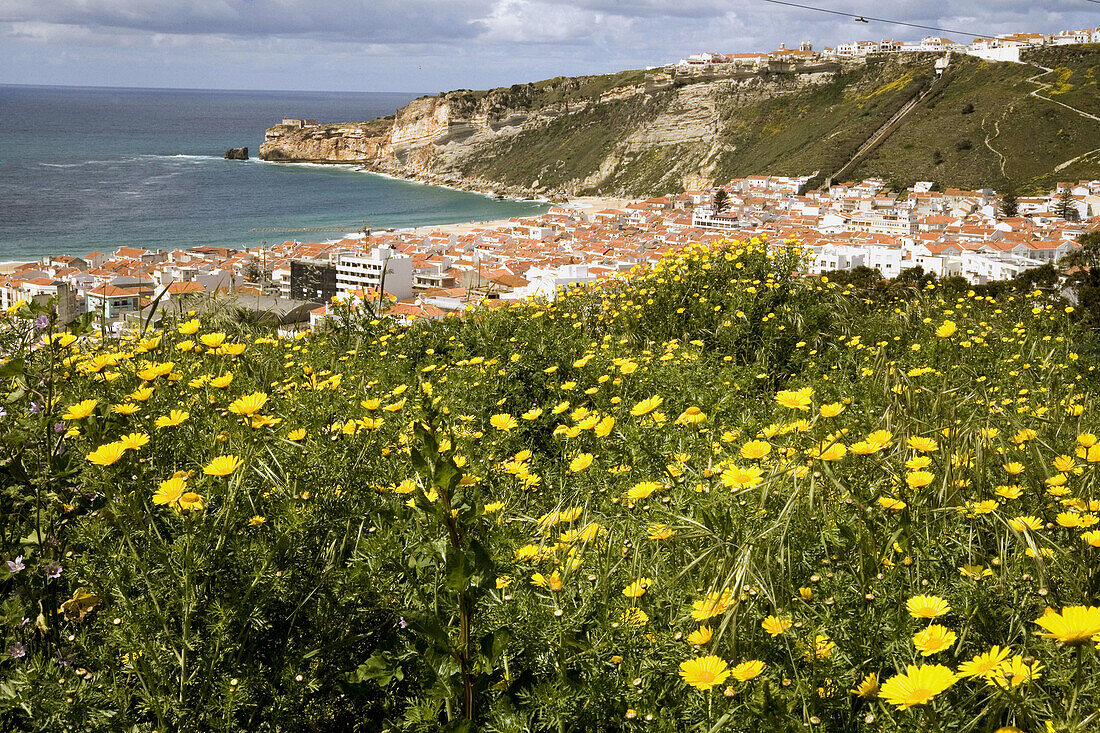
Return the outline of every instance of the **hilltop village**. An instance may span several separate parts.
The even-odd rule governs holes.
[[[1078,236],[1100,229],[1100,180],[1065,182],[1048,195],[1007,200],[990,189],[934,191],[931,183],[919,183],[902,193],[889,193],[878,178],[835,185],[828,191],[802,191],[810,177],[753,176],[734,180],[713,191],[691,191],[630,202],[580,201],[554,206],[542,215],[481,224],[362,234],[330,242],[290,242],[238,251],[212,245],[168,252],[125,246],[110,253],[92,252],[82,257],[64,255],[12,266],[0,278],[0,309],[22,300],[56,298],[63,322],[89,312],[100,326],[119,332],[152,316],[195,309],[211,298],[232,297],[241,306],[273,318],[286,330],[320,327],[333,300],[360,298],[379,302],[390,315],[406,321],[418,318],[438,319],[478,303],[492,305],[530,296],[553,298],[560,289],[594,282],[652,261],[692,242],[761,238],[778,246],[797,239],[807,250],[807,271],[811,274],[869,266],[888,278],[914,267],[941,278],[960,276],[975,284],[1010,279],[1031,268],[1056,261],[1079,248]]]
[[[682,68],[694,68],[725,65],[758,68],[765,68],[776,62],[803,62],[851,59],[860,59],[879,54],[906,53],[963,53],[990,60],[1020,62],[1020,50],[1038,47],[1100,43],[1100,27],[1059,31],[1055,33],[1025,32],[1006,34],[993,37],[978,37],[967,43],[961,43],[948,38],[932,36],[926,37],[919,42],[909,42],[887,39],[876,41],[866,40],[848,41],[816,50],[808,41],[792,47],[782,44],[779,49],[770,52],[728,53],[705,52],[695,53],[679,60],[674,66]]]

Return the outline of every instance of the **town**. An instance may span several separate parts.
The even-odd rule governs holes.
[[[636,201],[580,200],[553,206],[545,214],[477,225],[455,225],[419,230],[364,232],[329,242],[288,241],[239,251],[211,245],[165,252],[123,245],[110,253],[51,256],[31,263],[9,263],[0,270],[0,308],[9,308],[21,300],[53,301],[63,323],[89,313],[100,328],[118,333],[162,316],[200,308],[207,299],[227,298],[290,331],[323,326],[332,303],[356,298],[376,303],[397,320],[438,319],[477,304],[492,306],[531,296],[553,299],[562,288],[596,282],[650,262],[692,242],[761,238],[777,246],[797,240],[805,249],[808,275],[867,266],[889,279],[912,267],[940,278],[960,276],[975,284],[1009,279],[1080,249],[1079,236],[1100,229],[1100,180],[1064,182],[1044,196],[998,195],[994,190],[935,189],[931,182],[919,182],[903,192],[889,192],[879,178],[833,185],[828,191],[804,190],[810,178],[755,175],[706,191],[689,191]]]
[[[1020,52],[1027,48],[1100,43],[1100,27],[1088,29],[1065,30],[1049,34],[1028,32],[1005,34],[989,38],[973,38],[969,44],[960,43],[948,38],[929,36],[918,42],[906,42],[888,39],[876,41],[863,40],[846,42],[815,51],[811,43],[805,42],[788,48],[784,43],[775,51],[725,54],[709,52],[694,53],[676,62],[673,66],[683,69],[730,66],[759,70],[774,67],[778,63],[811,63],[815,61],[862,60],[881,54],[906,53],[962,53],[993,61],[1020,62]]]

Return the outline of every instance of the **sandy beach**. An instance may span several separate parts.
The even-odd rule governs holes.
[[[512,222],[509,218],[476,222],[469,222],[415,227],[395,230],[401,232],[417,232],[421,233],[436,232],[461,235],[470,233],[478,230],[495,229],[506,227]],[[589,196],[571,199],[567,202],[553,205],[579,209],[589,212],[594,212],[610,208],[623,208],[634,199],[627,199]],[[521,217],[524,219],[536,217]]]

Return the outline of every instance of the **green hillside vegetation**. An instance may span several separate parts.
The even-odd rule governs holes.
[[[919,179],[966,187],[1016,188],[1029,191],[1049,189],[1056,181],[1100,177],[1100,159],[1093,157],[1055,172],[1058,165],[1100,147],[1100,122],[1090,120],[1060,106],[1028,95],[1038,86],[1026,80],[1042,71],[1031,65],[986,62],[968,57],[956,57],[947,71],[944,87],[909,115],[899,129],[849,175],[853,178],[877,175],[905,185]],[[1088,111],[1098,106],[1094,77],[1100,68],[1100,55],[1095,47],[1079,50],[1072,55],[1059,53],[1060,49],[1033,53],[1030,58],[1043,65],[1065,69],[1039,78],[1057,86],[1051,98]]]
[[[496,143],[462,164],[465,173],[514,185],[528,185],[537,179],[544,188],[561,186],[593,176],[612,152],[618,157],[610,177],[596,185],[580,188],[579,193],[616,192],[640,196],[681,189],[681,179],[709,165],[715,181],[762,172],[783,175],[827,170],[839,166],[908,99],[931,82],[932,59],[924,58],[901,63],[896,61],[850,70],[825,85],[805,86],[788,74],[770,75],[766,81],[777,95],[768,99],[760,87],[717,83],[711,93],[718,112],[717,139],[652,147],[629,152],[621,144],[643,124],[654,121],[661,113],[676,113],[677,95],[670,91],[592,106],[579,113]]]
[[[288,339],[240,325],[218,313],[167,318],[163,328],[118,339],[61,331],[46,306],[17,305],[0,315],[0,727],[5,731],[282,731],[559,733],[566,730],[791,733],[809,731],[1084,731],[1094,728],[1100,685],[1100,421],[1096,339],[1045,279],[979,292],[912,272],[892,283],[843,284],[803,275],[799,248],[752,242],[687,247],[656,264],[547,302],[532,300],[404,326],[365,307],[334,306],[330,331]]]
[[[1034,50],[1026,56],[1033,64],[988,62],[955,54],[942,80],[935,81],[932,54],[873,59],[865,66],[848,67],[826,83],[807,84],[792,74],[765,74],[751,83],[678,81],[673,89],[602,104],[594,100],[607,89],[643,81],[642,72],[573,79],[555,79],[499,91],[500,103],[527,109],[567,101],[589,100],[589,105],[581,112],[485,146],[456,165],[466,175],[522,187],[537,181],[544,188],[641,196],[680,191],[686,177],[701,173],[716,183],[752,174],[792,175],[817,173],[814,186],[841,168],[870,136],[918,93],[931,91],[882,143],[844,176],[849,179],[881,175],[897,188],[928,179],[942,186],[1012,188],[1024,193],[1048,189],[1058,180],[1100,177],[1100,123],[1030,94],[1040,86],[1027,80],[1042,72],[1036,63],[1054,69],[1037,80],[1053,85],[1042,95],[1100,117],[1097,77],[1100,72],[1100,46],[1080,46]],[[679,120],[692,118],[685,105],[704,103],[714,108],[714,128],[701,139],[638,146],[627,141],[646,126],[658,123],[675,130]],[[703,95],[686,95],[693,84]],[[1084,157],[1056,171],[1057,167],[1080,156]]]
[[[667,104],[670,95],[666,92],[656,97],[639,96],[588,106],[582,111],[553,120],[545,126],[510,137],[491,145],[464,164],[465,173],[512,185],[527,186],[536,181],[543,187],[559,187],[589,177],[626,137],[639,126],[654,119],[660,112],[662,104]],[[637,190],[653,184],[653,178],[647,177]],[[653,171],[650,176],[659,175],[659,171]]]
[[[456,90],[437,95],[457,104],[456,109],[463,112],[473,109],[477,102],[492,94],[494,111],[538,109],[594,100],[611,89],[642,83],[646,73],[641,70],[629,70],[611,74],[570,77],[556,77],[540,81],[487,90]]]
[[[1100,117],[1100,70],[1097,58],[1100,53],[1100,44],[1056,47],[1026,52],[1023,60],[1053,69],[1053,73],[1038,78],[1037,81],[1052,84],[1052,89],[1041,92],[1054,99],[1096,116]]]
[[[734,148],[724,155],[714,177],[720,181],[759,173],[779,175],[805,175],[817,171],[823,176],[843,165],[862,143],[884,124],[910,99],[932,83],[932,58],[919,58],[903,62],[874,63],[839,75],[829,84],[759,102],[730,97],[722,101],[721,140]]]

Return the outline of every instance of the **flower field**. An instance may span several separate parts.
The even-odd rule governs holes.
[[[1050,293],[1010,291],[997,298],[931,284],[866,294],[798,274],[801,252],[754,241],[680,250],[652,267],[546,302],[525,302],[407,326],[351,316],[327,334],[284,339],[230,322],[190,315],[128,340],[58,332],[47,313],[25,306],[3,315],[0,346],[0,728],[7,730],[567,731],[1086,731],[1100,729],[1100,454],[1096,341]]]

